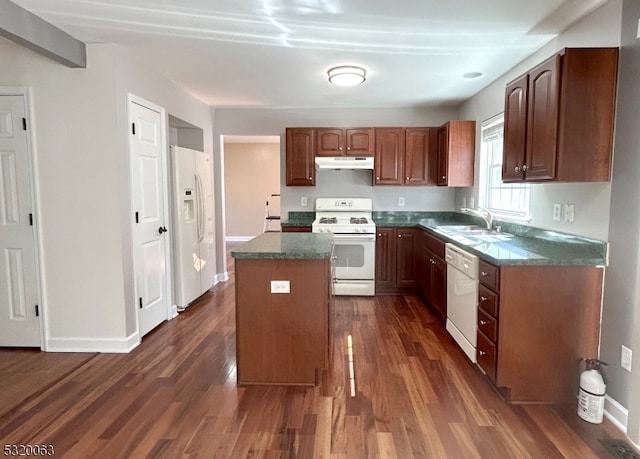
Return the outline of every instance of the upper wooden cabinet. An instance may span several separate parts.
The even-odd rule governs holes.
[[[311,128],[286,128],[286,186],[315,186],[315,129]]]
[[[417,185],[424,186],[436,184],[435,166],[437,155],[437,128],[428,127],[420,128],[375,128],[376,144],[374,179],[375,185]]]
[[[347,129],[329,128],[318,128],[316,131],[316,156],[326,156],[330,157],[341,156],[356,156],[361,157],[374,156],[374,128],[351,128]]]
[[[439,128],[438,133],[437,177],[437,185],[444,186],[473,186],[474,182],[475,149],[476,129],[476,121],[456,120],[448,122]]]
[[[585,182],[610,180],[618,59],[618,48],[566,48],[507,85],[505,96],[505,122],[502,177],[504,182],[527,181],[540,181]]]

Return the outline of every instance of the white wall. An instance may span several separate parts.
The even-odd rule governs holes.
[[[565,47],[595,47],[620,46],[620,24],[622,0],[610,0],[592,14],[577,23],[539,51],[490,84],[461,107],[460,116],[465,119],[474,119],[478,121],[478,153],[480,150],[480,131],[482,122],[504,111],[504,88],[507,83]],[[532,226],[562,231],[607,241],[609,229],[609,206],[611,190],[611,183],[585,183],[581,184],[531,184]],[[552,220],[553,203],[575,203],[575,219],[574,223],[556,222]],[[458,189],[456,196],[456,206],[461,207],[463,197],[478,196],[476,174],[475,188]],[[476,163],[476,171],[480,170]],[[481,156],[477,153],[476,160]]]
[[[0,47],[0,60],[3,64],[0,85],[31,86],[33,90],[33,110],[35,141],[36,194],[43,292],[42,307],[45,324],[45,349],[74,349],[125,350],[136,332],[131,245],[131,221],[128,151],[127,91],[166,107],[167,111],[204,128],[211,153],[211,116],[208,108],[165,79],[145,70],[124,51],[113,45],[91,45],[87,47],[88,63],[86,69],[70,69],[12,43],[4,42]]]

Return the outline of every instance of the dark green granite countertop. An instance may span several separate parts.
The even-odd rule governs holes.
[[[274,232],[262,234],[243,244],[231,250],[232,258],[257,259],[328,259],[331,255],[333,244],[333,235],[329,234],[311,233],[287,233]]]
[[[288,221],[281,221],[281,227],[304,227],[311,226],[313,221],[315,218],[315,212],[299,212],[293,211],[288,213]]]
[[[607,253],[607,246],[606,242],[554,231],[535,228],[496,220],[493,224],[494,228],[500,226],[503,233],[487,240],[479,241],[449,236],[438,231],[436,227],[449,225],[472,224],[484,226],[484,222],[479,218],[455,212],[373,212],[373,219],[378,227],[411,226],[426,229],[444,241],[453,243],[487,261],[499,265],[606,265]]]

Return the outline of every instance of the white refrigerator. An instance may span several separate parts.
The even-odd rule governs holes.
[[[213,213],[212,168],[210,157],[205,153],[177,146],[170,146],[171,154],[173,193],[173,230],[175,299],[178,310],[182,310],[212,287],[214,275],[214,236]]]

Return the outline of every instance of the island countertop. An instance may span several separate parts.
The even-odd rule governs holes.
[[[262,234],[243,244],[231,250],[231,254],[233,258],[256,259],[326,259],[331,257],[333,245],[333,234],[307,233],[289,233],[274,232]]]

